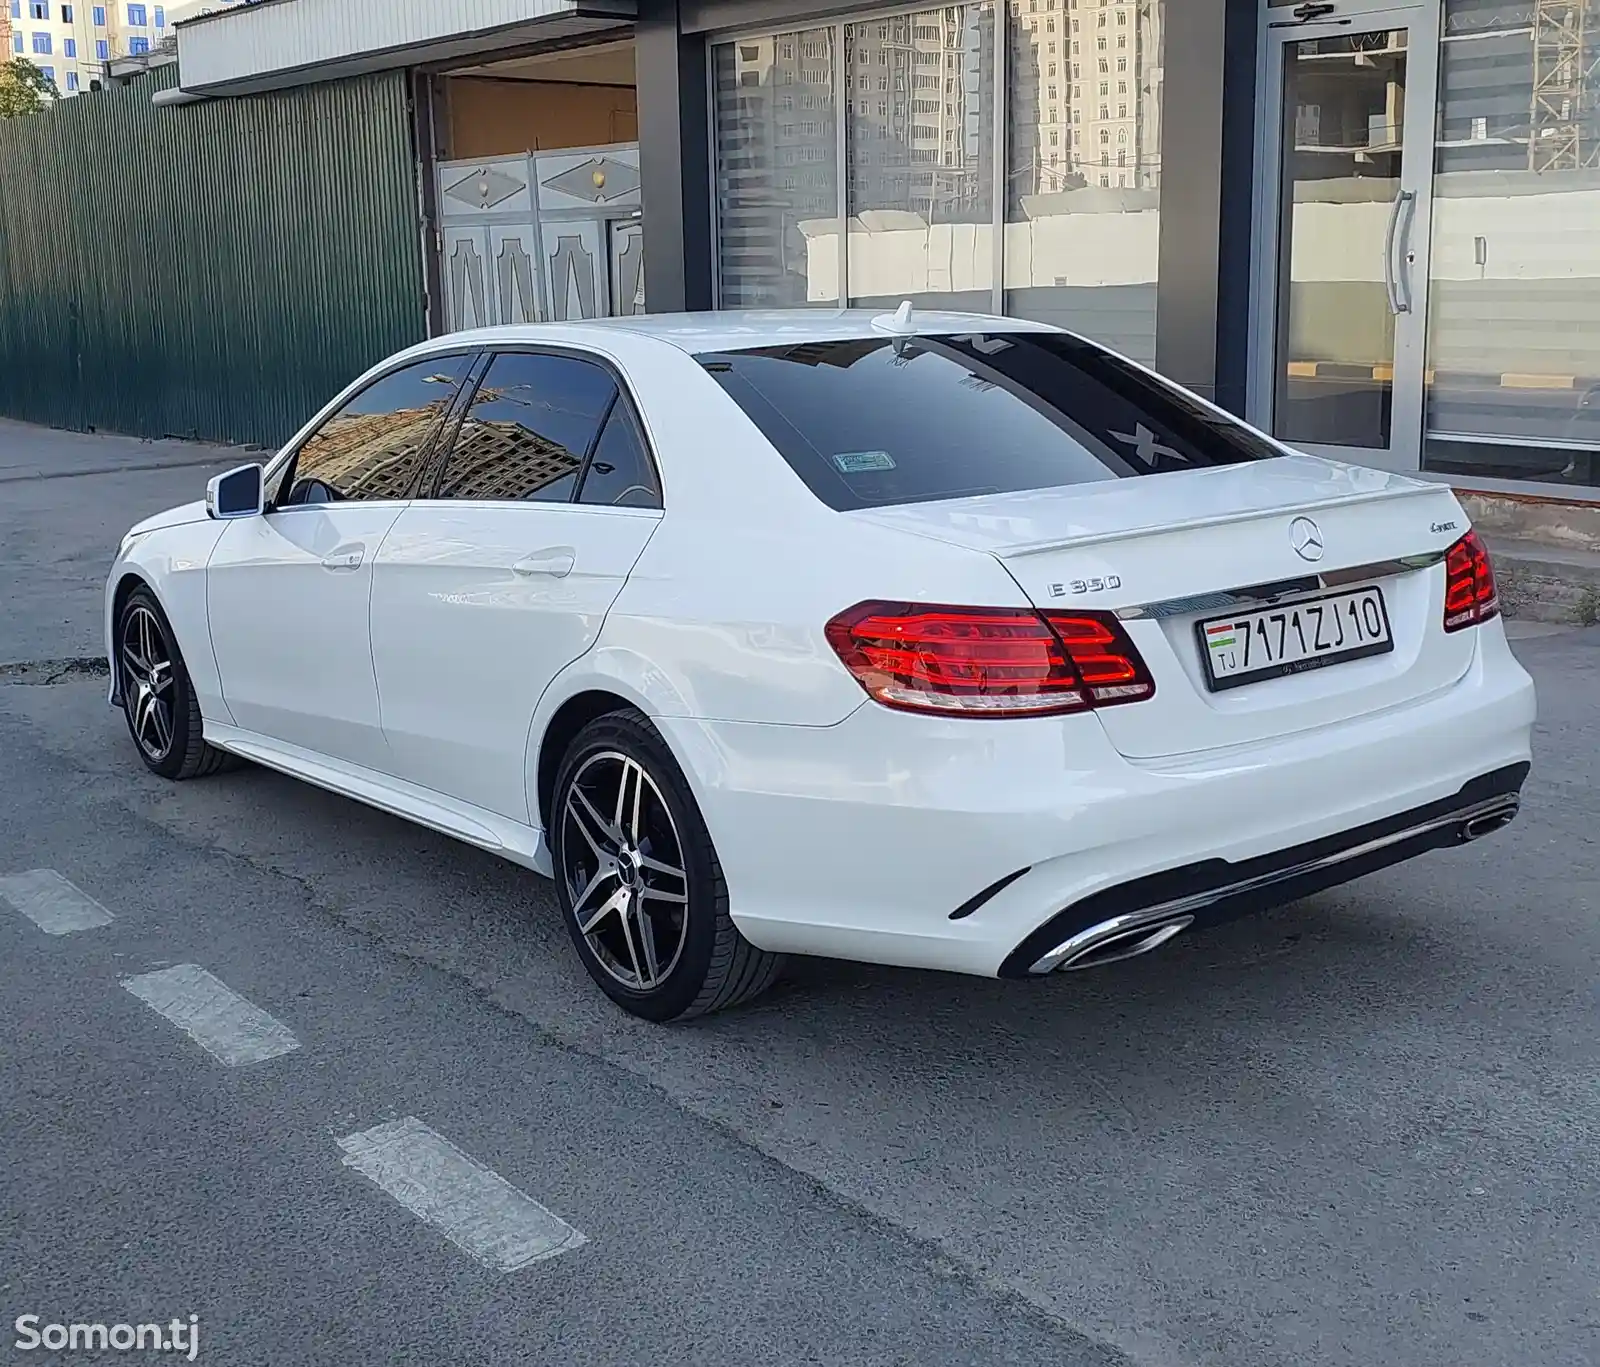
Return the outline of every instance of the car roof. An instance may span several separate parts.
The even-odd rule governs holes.
[[[576,345],[598,340],[597,333],[623,332],[664,342],[690,354],[893,335],[883,324],[895,315],[893,309],[801,309],[649,314],[559,323],[506,325],[455,333],[433,339],[434,344],[497,346],[519,343],[558,344],[564,340]],[[982,314],[913,309],[904,332],[934,335],[969,332],[1057,331],[1047,325]]]

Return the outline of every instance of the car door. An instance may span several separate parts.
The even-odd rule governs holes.
[[[276,481],[275,500],[264,515],[229,522],[209,561],[207,593],[209,624],[224,700],[238,728],[370,769],[386,770],[389,757],[381,728],[368,625],[373,562],[380,545],[413,493],[473,360],[470,353],[439,355],[398,368],[363,388],[307,437]]]
[[[529,725],[538,700],[554,676],[593,645],[609,610],[662,515],[660,485],[631,402],[612,371],[598,359],[564,352],[508,350],[495,354],[462,417],[431,492],[402,511],[375,561],[371,614],[373,653],[384,731],[399,777],[520,822],[530,822],[524,764]]]

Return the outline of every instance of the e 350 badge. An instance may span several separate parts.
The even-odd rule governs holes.
[[[1077,595],[1107,591],[1120,588],[1122,583],[1120,576],[1109,575],[1101,577],[1095,577],[1048,584],[1048,591],[1051,597],[1063,597],[1069,594]]]

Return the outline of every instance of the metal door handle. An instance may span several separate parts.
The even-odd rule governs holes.
[[[574,567],[575,557],[572,548],[554,548],[533,553],[512,564],[513,571],[520,576],[546,575],[557,578],[562,578],[568,575]]]
[[[1413,280],[1412,269],[1415,259],[1415,253],[1411,247],[1411,237],[1416,217],[1417,197],[1415,192],[1403,192],[1402,197],[1406,204],[1405,222],[1399,237],[1402,256],[1404,275],[1402,280],[1397,277],[1397,283],[1403,284],[1404,294],[1401,311],[1408,313],[1413,309]]]
[[[1387,226],[1383,253],[1385,285],[1391,314],[1396,315],[1410,311],[1409,280],[1407,286],[1407,297],[1402,300],[1395,268],[1394,251],[1401,213],[1404,206],[1415,204],[1415,191],[1400,190],[1393,201]],[[1408,235],[1410,221],[1408,216]]]
[[[365,548],[357,548],[337,551],[322,558],[321,563],[325,568],[338,571],[357,569],[362,564]]]

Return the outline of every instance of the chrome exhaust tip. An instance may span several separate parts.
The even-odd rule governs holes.
[[[1029,971],[1038,976],[1055,971],[1076,971],[1100,966],[1143,955],[1161,947],[1193,924],[1193,914],[1152,916],[1148,913],[1133,913],[1104,921],[1079,932],[1036,961]]]
[[[1495,809],[1477,814],[1462,824],[1460,834],[1464,841],[1473,841],[1494,833],[1510,823],[1518,813],[1520,805],[1519,798],[1512,797]]]

